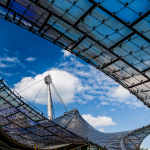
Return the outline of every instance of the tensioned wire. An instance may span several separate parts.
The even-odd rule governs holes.
[[[43,80],[44,78],[39,81],[35,83],[30,86],[19,92],[18,91],[19,94],[24,91],[36,84]]]
[[[35,97],[32,103],[34,102],[41,90],[44,84],[43,82],[43,84]]]
[[[64,107],[67,112],[68,112],[68,109],[61,97],[54,85],[52,82],[52,86],[54,90],[60,101]],[[34,85],[42,81],[44,78],[35,83],[31,85],[23,90],[17,93],[19,93],[19,94],[24,91],[28,89]],[[40,89],[34,99],[32,103],[35,101],[42,88],[44,84],[44,82],[42,86]],[[53,111],[54,111],[54,110],[53,109]]]

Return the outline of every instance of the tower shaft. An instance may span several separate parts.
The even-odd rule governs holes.
[[[47,75],[44,79],[45,82],[47,86],[47,109],[48,115],[48,119],[51,120],[53,119],[52,108],[53,110],[52,106],[53,108],[52,104],[52,100],[51,93],[50,85],[52,82],[51,76],[49,75]]]
[[[52,102],[51,93],[50,84],[47,84],[47,109],[48,115],[48,119],[51,120],[53,119],[52,108],[53,110],[52,106]]]

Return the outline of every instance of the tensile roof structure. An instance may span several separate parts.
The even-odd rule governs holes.
[[[134,130],[115,133],[105,133],[98,131],[84,120],[77,110],[75,109],[53,120],[49,120],[46,116],[35,107],[29,103],[22,97],[1,78],[0,81],[0,138],[5,137],[6,141],[10,144],[14,146],[14,148],[22,148],[29,149],[34,148],[35,144],[39,145],[39,149],[51,149],[55,147],[61,147],[65,148],[72,145],[76,146],[77,145],[92,145],[96,147],[101,149],[116,150],[124,150],[126,149],[131,150],[139,149],[141,143],[144,139],[146,137],[150,134],[150,125],[145,126],[141,128]]]
[[[150,108],[150,35],[150,0],[144,0],[143,1],[137,0],[91,0],[0,0],[0,17],[26,29],[56,44],[84,60],[109,76],[133,94],[146,105]]]

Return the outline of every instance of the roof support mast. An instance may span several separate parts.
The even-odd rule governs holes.
[[[47,86],[47,109],[48,115],[48,119],[51,120],[53,119],[52,109],[53,105],[52,107],[52,101],[51,92],[50,85],[52,82],[51,76],[48,74],[44,79],[45,82]]]

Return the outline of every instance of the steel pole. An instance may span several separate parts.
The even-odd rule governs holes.
[[[49,75],[45,77],[44,80],[47,86],[47,107],[48,119],[51,120],[53,119],[52,109],[53,109],[52,105],[52,101],[51,92],[50,85],[52,82],[51,76]]]
[[[53,119],[52,108],[52,102],[51,93],[50,84],[48,84],[47,87],[47,109],[48,115],[48,119],[51,120]]]

